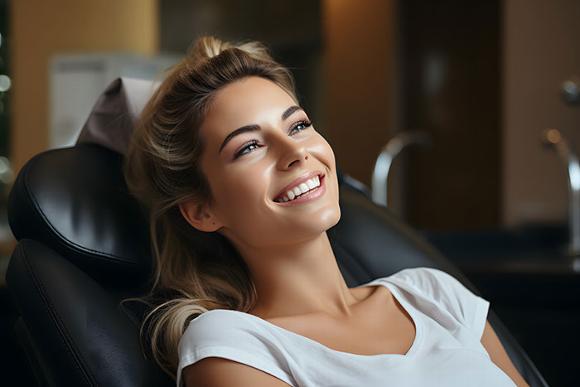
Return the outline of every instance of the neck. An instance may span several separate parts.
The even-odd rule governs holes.
[[[353,295],[347,285],[340,271],[326,232],[324,232],[315,238],[289,246],[275,246],[257,250],[253,247],[249,249],[237,246],[249,268],[258,293],[258,302],[256,306],[250,313],[266,319],[311,314],[324,314],[337,318],[348,318],[352,315],[353,305],[358,301]]]

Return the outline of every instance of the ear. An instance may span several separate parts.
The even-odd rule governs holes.
[[[190,201],[179,204],[179,208],[182,215],[190,225],[200,231],[207,232],[214,232],[221,228],[223,225],[211,211],[207,205],[198,203],[192,200]]]

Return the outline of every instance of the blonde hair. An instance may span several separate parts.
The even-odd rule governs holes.
[[[141,326],[141,333],[156,362],[175,379],[178,362],[178,343],[189,322],[202,313],[218,308],[249,312],[256,303],[257,294],[246,264],[228,240],[219,233],[203,233],[194,229],[179,212],[179,204],[192,199],[201,203],[212,203],[212,195],[208,181],[201,170],[199,161],[204,145],[199,129],[215,92],[230,83],[247,76],[258,76],[273,81],[297,100],[292,77],[288,70],[273,60],[264,46],[256,41],[237,45],[211,37],[202,37],[195,42],[184,59],[171,69],[144,109],[132,135],[124,166],[124,173],[129,191],[146,207],[149,213],[151,247],[155,262],[152,288],[148,295],[139,299],[151,306]]]

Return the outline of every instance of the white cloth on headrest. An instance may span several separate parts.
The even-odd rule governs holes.
[[[108,86],[98,99],[80,133],[76,143],[96,143],[124,155],[126,152],[135,122],[147,102],[160,83],[155,81],[122,77],[115,80]]]

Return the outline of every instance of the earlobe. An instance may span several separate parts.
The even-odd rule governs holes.
[[[190,225],[200,231],[207,232],[215,232],[223,226],[206,205],[200,204],[193,201],[183,203],[179,204],[179,208],[182,215]]]

